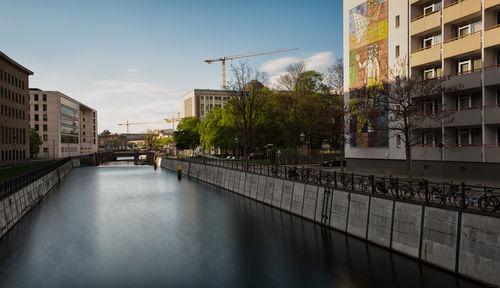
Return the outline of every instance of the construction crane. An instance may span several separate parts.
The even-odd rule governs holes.
[[[271,54],[279,53],[293,50],[297,50],[297,48],[286,48],[288,49],[272,50],[273,51],[259,52],[246,54],[242,54],[229,56],[224,56],[219,58],[207,60],[204,61],[209,64],[210,64],[214,62],[221,62],[222,64],[222,88],[226,90],[226,65],[225,67],[226,60],[232,60],[236,59],[252,57],[264,55]]]
[[[135,123],[127,121],[126,123],[120,123],[117,125],[122,126],[126,125],[127,133],[128,135],[129,131],[129,126],[134,125],[141,125],[158,124],[162,124],[165,122],[135,122]]]
[[[178,112],[177,117],[176,119],[173,115],[171,119],[163,119],[168,123],[172,123],[172,129],[175,130],[175,124],[176,122],[180,122],[181,121],[180,112]]]

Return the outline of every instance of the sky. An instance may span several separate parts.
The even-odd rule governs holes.
[[[182,96],[193,89],[221,89],[221,63],[206,64],[204,60],[224,56],[296,47],[297,50],[245,59],[252,68],[268,73],[270,80],[278,77],[289,64],[304,60],[307,68],[323,72],[338,58],[342,58],[342,0],[310,1],[282,0],[253,1],[199,0],[184,1],[170,0],[43,0],[0,0],[0,51],[34,72],[30,79],[30,87],[51,91],[59,91],[97,110],[99,117],[99,133],[105,129],[119,133],[126,133],[126,128],[117,123],[132,122],[158,122],[182,112]],[[130,132],[140,133],[147,129],[172,128],[167,122],[158,124],[130,126]],[[232,62],[228,62],[227,67],[230,72]]]

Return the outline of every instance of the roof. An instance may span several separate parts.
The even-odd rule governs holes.
[[[0,57],[4,59],[11,64],[29,75],[33,75],[34,73],[30,70],[21,65],[9,57],[1,51],[0,52]]]

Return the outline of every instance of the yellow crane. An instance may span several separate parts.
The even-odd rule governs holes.
[[[118,123],[119,126],[126,126],[127,131],[127,135],[129,132],[129,126],[140,125],[158,124],[161,124],[165,122],[129,122],[127,119],[126,123]]]
[[[173,115],[171,119],[163,119],[168,123],[172,123],[172,127],[174,131],[175,129],[175,124],[176,122],[180,122],[181,121],[180,112],[178,112],[177,117],[176,119]]]
[[[226,90],[226,65],[225,67],[226,60],[232,60],[236,59],[252,57],[264,55],[271,54],[279,53],[293,50],[297,50],[297,48],[286,48],[288,49],[272,50],[273,51],[260,52],[244,54],[233,55],[231,56],[224,56],[219,58],[207,60],[204,61],[209,64],[210,64],[214,62],[221,62],[222,64],[222,88]]]

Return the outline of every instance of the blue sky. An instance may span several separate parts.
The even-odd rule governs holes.
[[[57,90],[99,110],[100,131],[108,129],[114,132],[125,132],[116,124],[124,121],[149,122],[160,121],[164,118],[169,118],[182,108],[181,96],[193,88],[219,89],[221,85],[221,63],[207,65],[203,60],[229,55],[294,47],[299,50],[278,54],[248,58],[248,63],[255,68],[268,73],[271,78],[279,75],[288,64],[302,60],[312,69],[323,70],[337,57],[342,57],[342,0],[320,1],[222,1],[99,0],[78,1],[74,0],[31,0],[0,0],[0,50],[36,73],[30,79],[30,86],[48,90]],[[139,132],[145,130],[147,126],[136,126],[130,131]],[[151,125],[150,128],[169,128],[165,125]]]

